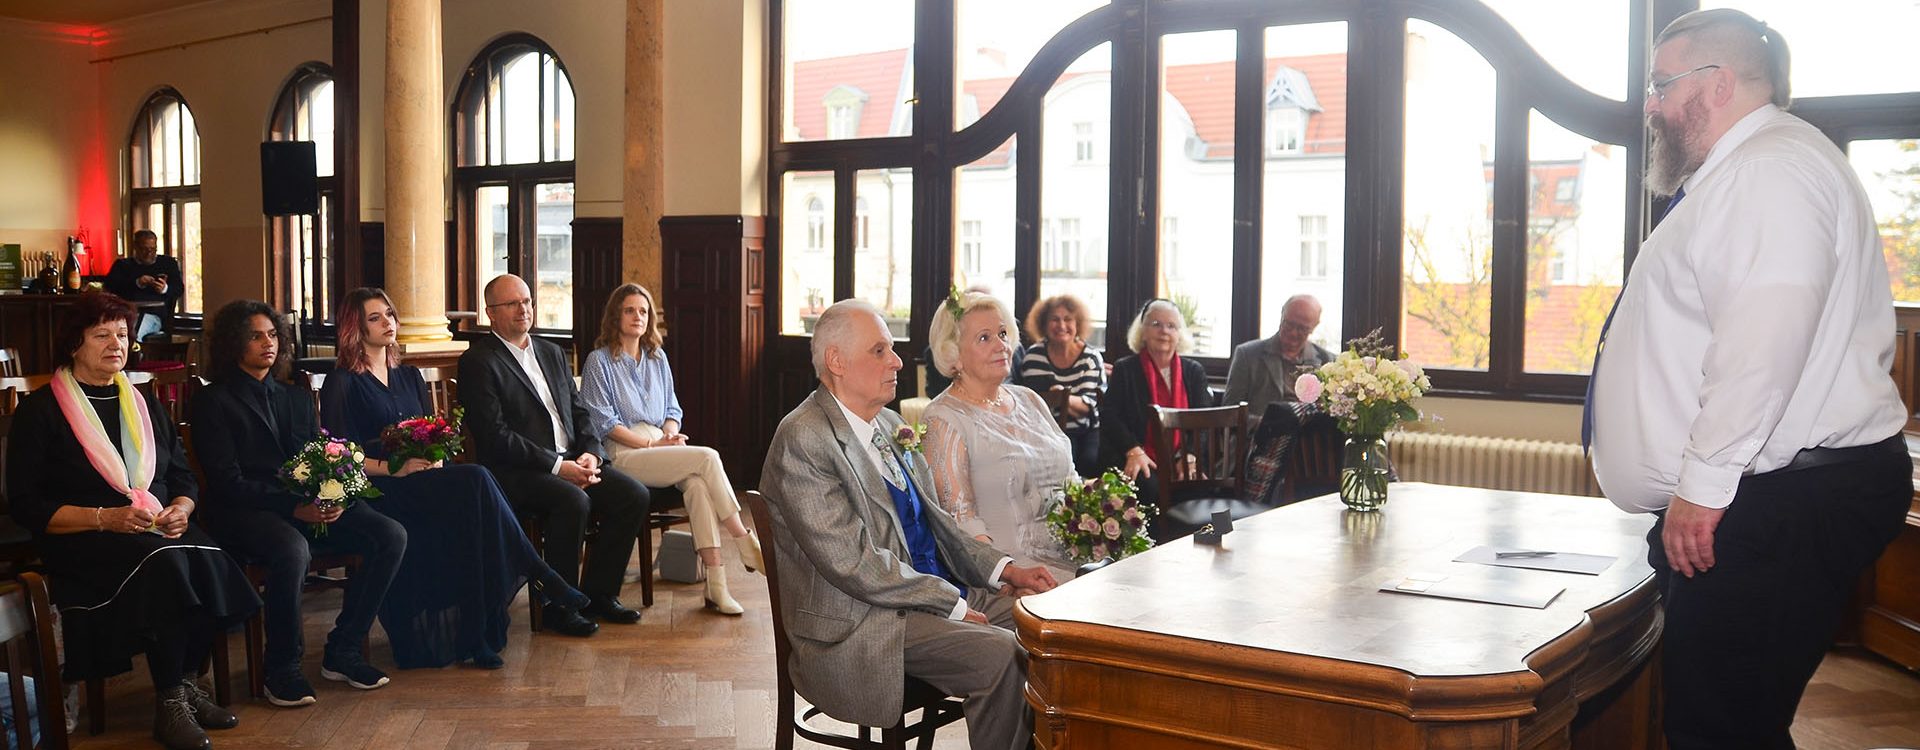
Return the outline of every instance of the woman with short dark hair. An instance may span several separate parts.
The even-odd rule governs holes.
[[[65,677],[73,681],[128,672],[132,654],[144,651],[158,700],[153,737],[167,748],[199,748],[209,746],[203,728],[232,728],[238,718],[215,704],[197,682],[215,633],[242,621],[261,606],[240,568],[192,521],[199,492],[176,430],[159,403],[134,391],[124,373],[136,311],[114,295],[85,294],[55,334],[54,353],[58,367],[50,382],[20,402],[8,440],[8,495],[15,520],[31,531],[49,573],[52,599],[61,613],[65,635]]]

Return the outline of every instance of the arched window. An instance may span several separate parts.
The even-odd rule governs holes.
[[[505,36],[485,48],[468,68],[455,96],[453,168],[458,244],[453,262],[461,272],[460,300],[478,307],[482,285],[498,274],[513,273],[525,278],[534,291],[536,329],[571,332],[574,319],[572,249],[575,165],[574,161],[575,109],[573,89],[565,67],[545,43],[527,34]]]
[[[129,143],[129,243],[134,231],[151,229],[158,237],[160,252],[178,260],[185,278],[177,281],[183,285],[181,312],[198,315],[203,308],[199,133],[191,110],[176,90],[164,88],[152,94],[135,117]]]
[[[309,63],[298,68],[277,96],[269,124],[269,141],[312,141],[315,145],[319,214],[272,217],[270,231],[274,302],[282,309],[298,311],[303,321],[330,322],[333,314],[333,283],[338,279],[335,234],[337,230],[338,180],[334,173],[334,83],[330,68],[321,63]]]

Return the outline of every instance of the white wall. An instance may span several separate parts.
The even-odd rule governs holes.
[[[0,244],[21,244],[24,254],[66,250],[66,237],[84,228],[95,245],[110,248],[114,230],[111,192],[106,184],[108,167],[100,157],[100,108],[95,72],[87,62],[93,55],[91,29],[0,19],[0,124],[0,207]]]

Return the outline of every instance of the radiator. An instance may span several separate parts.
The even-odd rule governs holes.
[[[1496,489],[1598,497],[1602,496],[1586,456],[1577,444],[1419,432],[1398,432],[1388,436],[1389,452],[1401,480]]]

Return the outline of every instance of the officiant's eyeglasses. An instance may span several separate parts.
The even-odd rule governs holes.
[[[1705,65],[1656,81],[1651,80],[1646,84],[1645,95],[1663,102],[1666,98],[1666,90],[1680,80],[1697,73],[1720,68],[1718,64]]]

